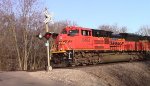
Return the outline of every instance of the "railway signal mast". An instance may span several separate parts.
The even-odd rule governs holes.
[[[46,7],[44,13],[45,17],[45,18],[44,22],[46,27],[46,34],[43,36],[46,38],[47,42],[45,44],[47,48],[47,71],[51,71],[52,69],[52,67],[50,66],[51,54],[50,47],[49,44],[50,46],[49,41],[50,37],[51,39],[52,33],[49,32],[49,28],[48,25],[49,21],[51,23],[53,23],[52,16],[53,15],[49,14],[48,10],[47,9]],[[39,37],[43,37],[41,36],[39,35]]]
[[[52,45],[52,38],[55,39],[57,39],[55,38],[59,35],[58,34],[53,32],[49,32],[48,23],[50,22],[52,25],[54,23],[52,19],[52,15],[48,13],[47,9],[46,8],[44,12],[45,18],[44,22],[46,27],[46,32],[43,36],[40,32],[38,35],[35,36],[38,37],[40,39],[45,38],[46,40],[45,46],[47,47],[47,69],[46,67],[47,71],[53,70],[52,69],[52,68],[50,64],[51,56],[51,52],[49,40],[50,41]]]

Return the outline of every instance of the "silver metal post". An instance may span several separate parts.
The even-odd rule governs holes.
[[[50,67],[51,54],[50,56],[51,52],[49,44],[50,46],[49,41],[48,39],[46,43],[47,49],[47,58],[48,64],[47,62],[48,67],[47,65],[47,71],[53,70],[52,69],[51,65]],[[44,12],[45,16],[45,22],[44,20],[46,27],[46,32],[49,32],[48,23],[51,19],[52,21],[52,15],[50,15],[46,7]]]
[[[50,46],[49,41],[48,39],[46,43],[47,45],[47,60],[48,64],[47,62],[48,67],[47,65],[47,71],[51,71],[52,69],[52,67],[50,65],[50,59],[51,61],[50,54],[50,48],[49,44]],[[48,23],[46,23],[46,32],[48,32]]]

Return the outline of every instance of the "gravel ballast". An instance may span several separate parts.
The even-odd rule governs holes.
[[[54,80],[59,82],[64,83],[63,86],[150,86],[150,61],[145,61],[147,62],[137,62],[123,63],[109,64],[97,66],[87,67],[68,69],[53,69],[52,71],[48,72],[43,71],[33,72],[29,72],[30,75],[39,79]]]

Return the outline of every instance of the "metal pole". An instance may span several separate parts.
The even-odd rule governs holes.
[[[50,48],[49,44],[50,46],[49,41],[48,39],[46,43],[47,43],[47,59],[48,65],[47,63],[48,67],[47,65],[47,71],[51,71],[52,69],[52,67],[50,65],[50,59],[51,61],[50,56]],[[48,27],[48,23],[46,23],[46,32],[50,31],[48,30],[49,28]]]

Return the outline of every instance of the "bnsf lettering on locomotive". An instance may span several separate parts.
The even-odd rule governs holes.
[[[67,43],[72,42],[72,40],[64,40],[63,42]]]

